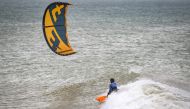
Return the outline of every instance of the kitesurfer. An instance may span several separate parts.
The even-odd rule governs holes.
[[[117,85],[114,79],[115,78],[111,78],[110,80],[109,91],[107,95],[107,96],[111,94],[113,91],[117,91],[118,89],[117,90]]]

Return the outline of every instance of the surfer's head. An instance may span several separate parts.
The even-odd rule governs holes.
[[[111,78],[110,81],[111,83],[115,82],[114,78]]]

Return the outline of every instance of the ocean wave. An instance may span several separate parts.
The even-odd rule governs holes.
[[[103,105],[102,103],[101,109],[189,109],[190,107],[190,93],[184,90],[180,89],[157,82],[147,79],[142,79],[135,82],[124,85],[119,87],[119,91],[110,95],[107,100]]]

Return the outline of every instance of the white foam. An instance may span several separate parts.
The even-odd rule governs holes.
[[[133,83],[132,83],[125,85],[119,87],[119,91],[110,95],[107,100],[101,107],[101,109],[190,109],[190,93],[186,91],[173,87],[150,80],[142,79],[144,80],[139,80]]]

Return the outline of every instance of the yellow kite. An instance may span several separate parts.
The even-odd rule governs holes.
[[[48,45],[52,51],[56,53],[57,54],[65,56],[65,55],[69,55],[75,53],[71,47],[71,46],[68,40],[68,35],[66,25],[66,15],[69,4],[70,5],[72,4],[61,2],[53,2],[55,3],[51,3],[46,9],[43,18],[43,30],[44,36]]]

